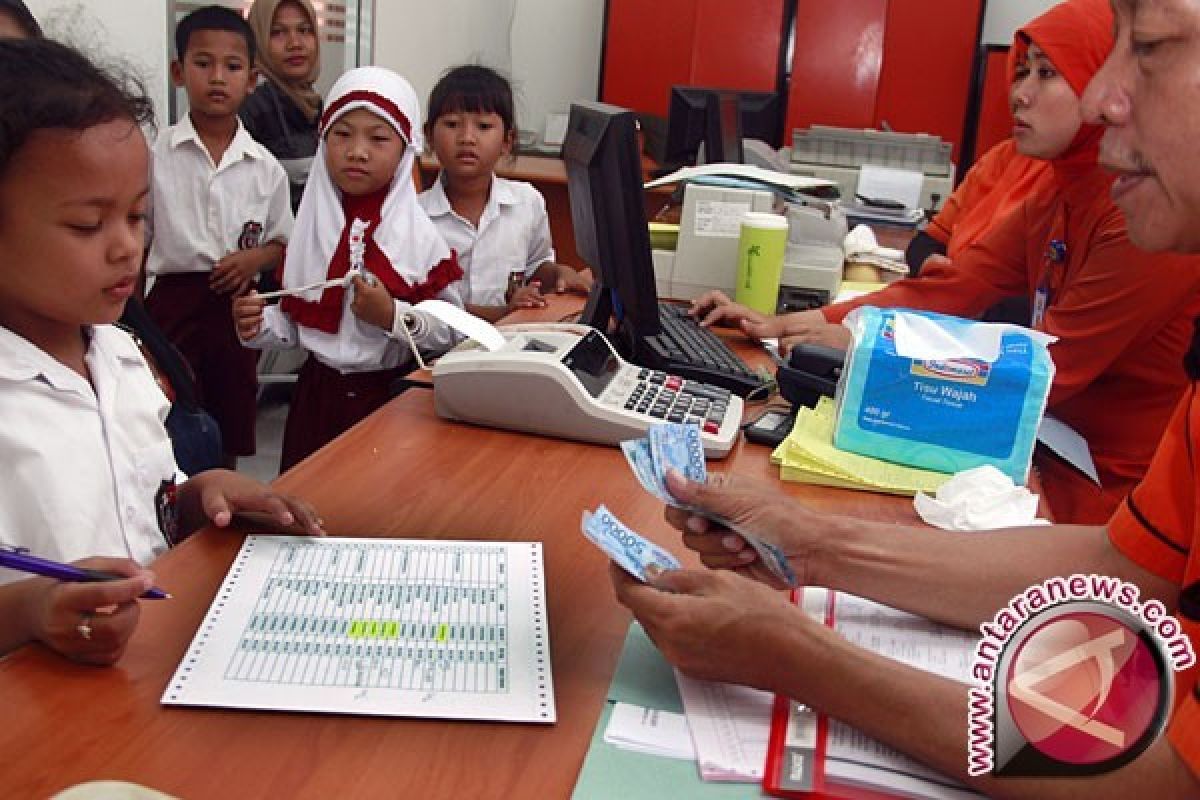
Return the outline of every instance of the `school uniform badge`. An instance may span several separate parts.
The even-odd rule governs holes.
[[[180,541],[179,530],[179,516],[177,500],[178,485],[172,479],[162,481],[156,494],[154,504],[158,526],[169,546],[173,546]]]
[[[263,223],[255,221],[247,221],[244,224],[236,246],[241,250],[252,249],[261,246],[264,227]]]

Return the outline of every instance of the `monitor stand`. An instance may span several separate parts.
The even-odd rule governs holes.
[[[602,281],[597,280],[593,284],[589,292],[588,298],[579,318],[579,322],[597,329],[602,333],[607,334],[613,314],[612,290],[603,285]]]

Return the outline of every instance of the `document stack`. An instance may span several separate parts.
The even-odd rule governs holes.
[[[833,398],[822,397],[815,409],[800,407],[793,430],[772,454],[771,461],[780,467],[781,480],[836,487],[913,496],[918,491],[933,493],[953,475],[946,473],[899,465],[867,456],[839,450],[833,444],[835,406]]]

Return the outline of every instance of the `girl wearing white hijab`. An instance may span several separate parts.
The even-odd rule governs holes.
[[[435,318],[409,310],[419,301],[435,297],[463,306],[455,284],[463,275],[455,257],[418,204],[412,179],[414,158],[423,145],[417,97],[409,83],[388,69],[365,66],[345,73],[332,88],[320,123],[320,143],[285,258],[282,284],[294,293],[269,308],[253,293],[235,301],[234,315],[243,344],[257,349],[303,347],[311,354],[300,373],[284,435],[281,471],[297,463],[389,400],[392,381],[410,369],[409,335],[421,352],[438,356],[457,341],[451,329]]]

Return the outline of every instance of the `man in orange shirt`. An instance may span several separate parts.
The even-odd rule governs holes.
[[[1019,798],[1125,798],[1150,788],[1156,800],[1200,797],[1200,690],[1196,668],[1175,674],[1176,692],[1167,731],[1121,768],[1093,777],[1038,779],[966,777],[968,698],[966,687],[858,648],[812,620],[769,587],[773,579],[735,529],[774,542],[787,556],[802,585],[830,587],[963,628],[978,627],[1023,590],[1054,576],[1109,575],[1137,586],[1144,607],[1155,600],[1176,616],[1194,645],[1200,642],[1200,466],[1200,405],[1194,383],[1200,372],[1200,332],[1186,357],[1192,379],[1145,477],[1106,526],[1063,525],[971,535],[882,524],[818,513],[770,488],[717,479],[702,487],[671,472],[667,487],[681,503],[730,522],[727,528],[681,509],[668,509],[667,517],[711,570],[664,571],[643,585],[613,567],[612,576],[619,600],[631,609],[666,657],[690,675],[756,686],[795,698],[993,796]],[[1126,216],[1133,241],[1145,249],[1200,252],[1200,6],[1200,0],[1115,0],[1115,48],[1083,98],[1088,119],[1107,126],[1100,160],[1118,174],[1111,193]]]
[[[737,304],[711,306],[727,298],[709,296],[696,302],[707,323],[745,321],[742,328],[752,335],[807,341],[845,347],[850,333],[839,324],[850,310],[861,305],[914,308],[973,318],[1006,296],[1026,296],[1035,313],[1026,323],[1059,338],[1049,349],[1057,370],[1048,399],[1048,411],[1087,439],[1101,481],[1101,488],[1057,457],[1039,454],[1036,463],[1051,512],[1057,522],[1102,524],[1142,476],[1187,381],[1178,364],[1191,335],[1191,320],[1200,310],[1200,259],[1189,255],[1148,254],[1132,246],[1123,219],[1108,194],[1113,178],[1096,164],[1100,127],[1083,123],[1079,96],[1110,50],[1112,17],[1105,0],[1080,0],[1059,5],[1024,26],[1015,36],[1010,66],[1015,143],[1023,154],[1043,159],[1049,168],[1026,198],[964,249],[949,249],[950,260],[930,257],[918,278],[895,282],[883,290],[818,310],[799,312],[758,322]]]

